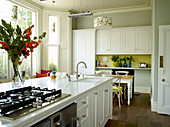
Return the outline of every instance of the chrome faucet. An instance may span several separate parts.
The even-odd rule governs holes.
[[[86,70],[87,68],[87,66],[85,62],[81,61],[76,65],[76,73],[75,71],[76,75],[76,79],[78,79],[79,75],[78,74],[78,65],[82,63],[83,65],[84,63]]]

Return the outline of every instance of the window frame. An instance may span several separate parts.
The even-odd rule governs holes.
[[[39,22],[38,17],[39,19],[38,15],[40,11],[40,8],[39,8],[35,6],[33,8],[30,6],[33,6],[29,3],[27,2],[21,3],[23,2],[19,2],[16,0],[17,1],[7,0],[8,1],[15,5],[19,7],[24,8],[35,13],[35,17],[33,22],[35,22],[34,26],[36,27],[34,27],[35,31],[35,35],[32,36],[37,36],[39,31],[38,30],[39,27],[38,20]],[[0,79],[1,82],[9,82],[11,81],[10,74],[10,70],[11,66],[10,61],[8,58],[8,55],[7,58],[8,60],[7,67],[8,65],[7,70],[8,75],[7,73],[7,79]],[[36,74],[33,74],[33,55],[31,52],[30,56],[31,54],[31,60],[30,64],[31,62],[30,71],[30,78],[32,78],[36,77]],[[40,47],[39,49],[40,45],[37,49],[37,52],[40,52]],[[36,69],[37,71],[37,68]]]
[[[59,60],[60,58],[60,32],[61,34],[60,29],[61,31],[60,27],[59,23],[60,25],[60,16],[57,14],[49,14],[47,15],[48,17],[46,21],[48,25],[46,27],[48,28],[46,28],[48,31],[48,33],[46,45],[46,49],[45,50],[47,51],[46,56],[47,59],[46,66],[47,71],[49,68],[49,63],[50,65],[49,60],[49,54],[48,47],[56,47],[58,51],[56,52],[58,52],[57,55],[57,60],[58,58],[56,65],[57,63],[56,67],[57,65],[57,71],[59,71],[59,65],[60,67],[59,63],[60,64]],[[56,16],[57,18],[57,27],[58,25],[57,30],[58,35],[56,36],[58,36],[57,39],[57,43],[55,44],[50,44],[49,41],[49,28],[50,30],[49,25],[49,17],[52,16]]]

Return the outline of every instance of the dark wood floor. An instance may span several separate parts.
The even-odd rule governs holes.
[[[134,95],[132,101],[131,99],[131,104],[129,107],[128,105],[124,103],[121,108],[118,108],[117,97],[114,98],[113,107],[113,113],[112,117],[113,119],[108,121],[105,127],[170,127],[170,116],[165,115],[161,115],[151,111],[150,99],[149,94],[141,94],[139,95]]]

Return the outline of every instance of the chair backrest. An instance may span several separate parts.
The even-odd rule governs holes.
[[[122,76],[112,76],[114,77],[113,81],[113,85],[116,85],[120,90],[120,85]],[[119,83],[118,84],[118,85],[115,84]]]
[[[128,75],[129,73],[129,71],[115,71],[116,75]]]

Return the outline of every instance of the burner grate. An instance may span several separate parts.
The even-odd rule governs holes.
[[[21,110],[25,108],[26,107],[33,106],[33,104],[37,102],[37,106],[41,106],[43,107],[43,103],[47,102],[51,103],[51,101],[55,101],[56,98],[61,96],[62,94],[62,93],[61,89],[57,90],[53,89],[52,90],[48,90],[48,88],[39,89],[41,88],[39,87],[35,88],[35,87],[28,86],[28,87],[19,88],[19,89],[10,90],[5,92],[1,92],[0,95],[0,107],[1,115],[3,116],[10,115],[8,114],[12,113],[16,111],[17,113],[19,109]],[[38,105],[38,102],[41,102],[42,104]],[[52,98],[54,99],[51,99]]]

